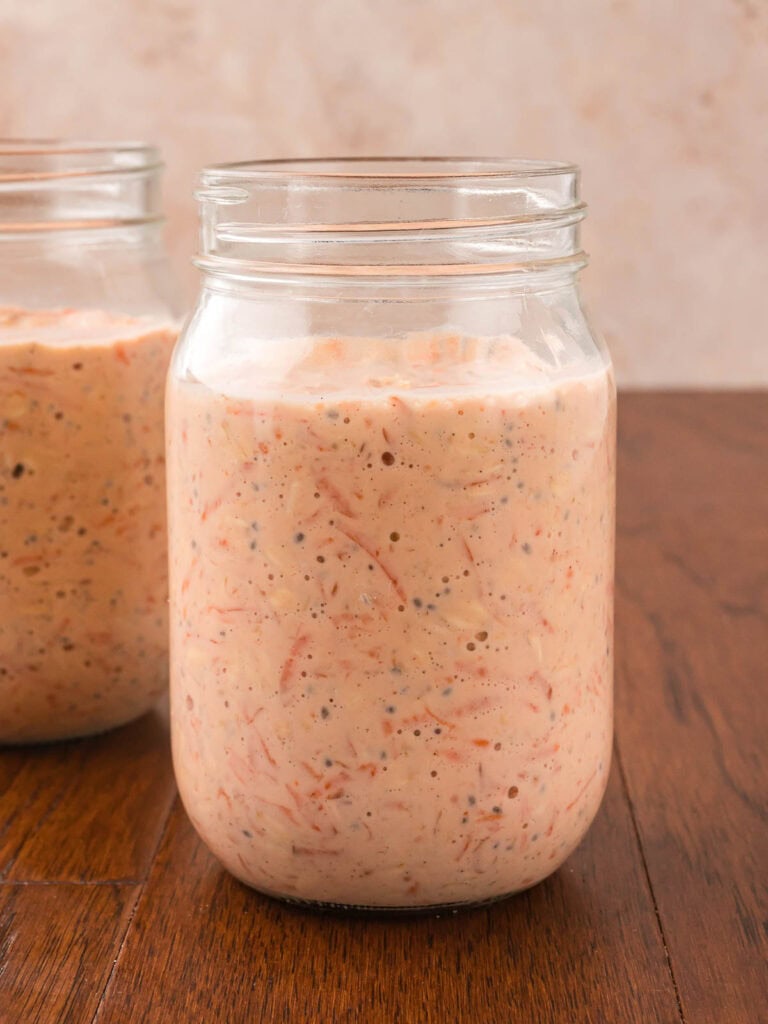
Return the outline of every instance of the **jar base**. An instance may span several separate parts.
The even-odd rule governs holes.
[[[293,909],[337,916],[402,918],[453,915],[487,907],[505,900],[525,891],[532,886],[477,900],[429,904],[412,906],[384,906],[305,899],[273,893],[242,882],[244,886],[278,903],[284,904]]]
[[[80,722],[62,730],[51,728],[36,727],[29,729],[17,729],[11,734],[0,734],[0,749],[7,749],[42,746],[48,746],[97,738],[123,728],[150,714],[158,708],[162,699],[161,693],[148,703],[140,705],[138,709],[127,712],[116,719],[108,719],[93,723]]]

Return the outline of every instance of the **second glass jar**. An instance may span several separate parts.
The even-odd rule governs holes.
[[[608,777],[611,747],[615,393],[608,355],[589,330],[578,296],[580,204],[575,167],[532,162],[422,160],[270,163],[218,166],[203,172],[201,186],[204,291],[173,358],[167,394],[171,608],[172,751],[181,795],[196,829],[225,866],[243,881],[273,896],[314,904],[399,911],[473,904],[524,890],[554,871],[577,845],[597,811]]]
[[[148,710],[167,690],[167,601],[163,399],[164,380],[177,332],[175,297],[162,239],[159,152],[141,143],[11,140],[0,142],[0,744],[56,740],[100,732],[126,722]]]

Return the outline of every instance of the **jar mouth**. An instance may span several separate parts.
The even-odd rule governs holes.
[[[290,273],[365,276],[507,273],[565,264],[584,265],[584,256],[578,248],[578,226],[587,209],[578,196],[578,168],[571,163],[497,158],[413,158],[401,157],[253,161],[214,165],[202,171],[197,196],[201,209],[201,255],[197,264],[210,273],[250,276],[257,273]]]
[[[162,166],[159,151],[155,146],[137,141],[92,141],[57,139],[0,139],[0,235],[13,235],[34,232],[104,228],[158,222],[161,218],[158,181]]]
[[[348,179],[352,188],[362,179],[385,179],[408,183],[414,179],[431,179],[444,182],[448,179],[466,180],[491,178],[512,180],[523,178],[578,174],[578,166],[569,162],[491,157],[441,157],[357,157],[272,159],[216,164],[208,166],[202,173],[203,177],[209,174],[247,181],[271,178],[316,179],[319,183],[330,178],[338,188],[341,179]]]

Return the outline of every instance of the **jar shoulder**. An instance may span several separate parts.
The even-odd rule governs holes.
[[[505,381],[511,386],[525,387],[607,371],[612,384],[609,353],[600,336],[592,328],[573,287],[553,291],[464,296],[459,292],[449,298],[415,300],[410,294],[365,303],[340,293],[334,303],[311,291],[251,290],[248,295],[204,289],[183,330],[172,366],[172,377],[205,384],[217,392],[233,387],[236,393],[246,393],[250,387],[262,390],[306,389],[387,388],[394,391],[449,386],[468,387]]]

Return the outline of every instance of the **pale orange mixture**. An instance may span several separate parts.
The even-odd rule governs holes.
[[[402,373],[371,375],[374,343],[302,342],[303,357],[275,383],[244,354],[203,381],[171,379],[168,398],[171,553],[172,708],[174,759],[180,791],[197,830],[231,872],[260,890],[297,899],[361,906],[424,907],[485,900],[529,887],[553,871],[573,851],[595,814],[607,781],[611,752],[614,435],[614,394],[610,371],[598,358],[585,370],[556,379],[515,339],[482,345],[465,338],[436,372],[429,355],[453,343],[424,337],[401,343],[408,356]]]
[[[39,311],[4,309],[0,311],[0,743],[46,740],[100,731],[133,718],[151,706],[163,691],[167,680],[166,546],[164,490],[163,380],[176,334],[173,327],[101,312],[69,310]]]

